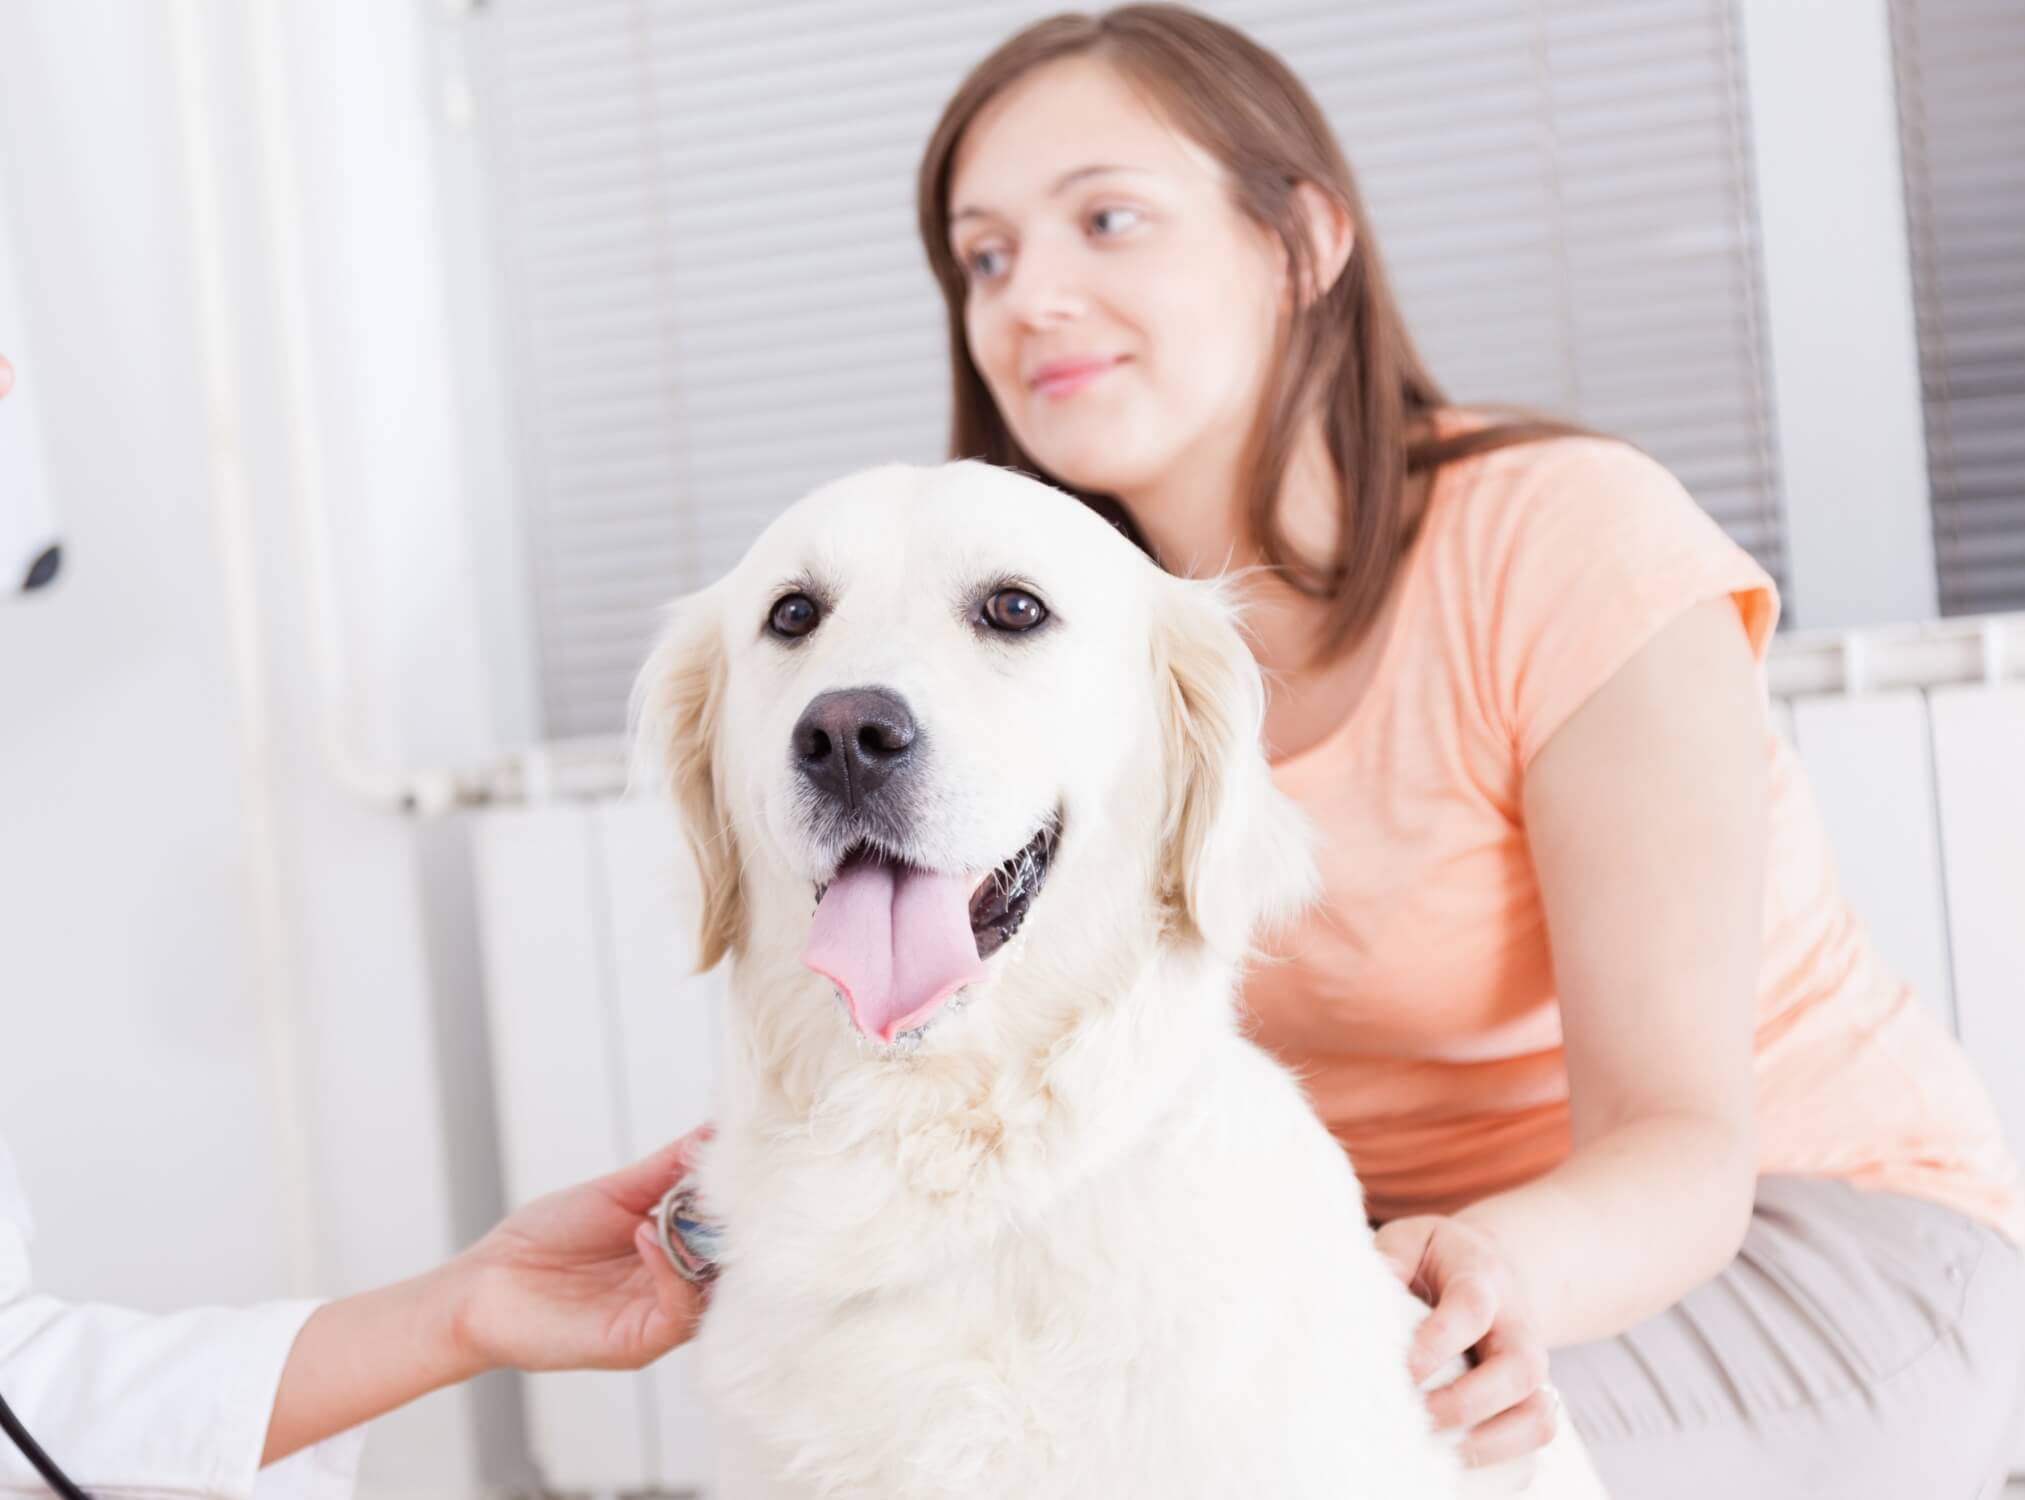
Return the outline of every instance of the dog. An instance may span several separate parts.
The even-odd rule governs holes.
[[[715,1130],[693,1179],[721,1250],[694,1367],[719,1424],[724,1493],[738,1500],[1013,1500],[1428,1498],[1514,1492],[1561,1500],[1600,1495],[1565,1431],[1538,1470],[1464,1471],[1407,1374],[1407,1343],[1426,1309],[1377,1257],[1355,1174],[1287,1071],[1241,1033],[1235,995],[1256,932],[1310,900],[1314,877],[1305,820],[1273,786],[1260,743],[1264,690],[1224,587],[1170,576],[1074,498],[1012,471],[969,463],[872,469],[820,488],[776,519],[731,574],[673,607],[632,696],[635,780],[674,798],[701,877],[701,968],[729,956],[732,1005]]]

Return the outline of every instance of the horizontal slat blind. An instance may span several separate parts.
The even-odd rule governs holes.
[[[814,484],[863,464],[941,458],[948,411],[940,306],[913,234],[912,171],[935,116],[961,74],[1001,37],[1058,6],[1018,0],[924,6],[905,0],[686,0],[492,0],[484,113],[492,145],[517,384],[522,476],[550,735],[612,730],[659,603],[722,572],[777,509]],[[1410,318],[1437,374],[1459,399],[1537,404],[1635,439],[1674,469],[1733,534],[1779,572],[1781,543],[1767,404],[1748,140],[1731,0],[1372,0],[1363,4],[1239,0],[1211,7],[1282,53],[1314,90],[1345,140]]]
[[[1653,0],[1642,4],[1446,0],[1352,6],[1255,2],[1218,7],[1293,63],[1330,114],[1360,181],[1413,329],[1437,375],[1456,399],[1539,405],[1634,439],[1674,470],[1728,530],[1779,574],[1781,541],[1760,315],[1761,290],[1742,78],[1731,0]]]
[[[2025,607],[2025,4],[2017,0],[1893,0],[1892,13],[1909,239],[1912,256],[1940,595],[1944,613],[1989,613]]]

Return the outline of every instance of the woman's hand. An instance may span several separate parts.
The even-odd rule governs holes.
[[[0,398],[4,398],[9,392],[14,381],[14,370],[10,363],[4,355],[0,355]]]
[[[686,1175],[695,1145],[709,1134],[707,1127],[618,1172],[549,1195],[520,1208],[468,1251],[414,1279],[323,1304],[310,1315],[294,1341],[278,1385],[261,1462],[268,1464],[449,1385],[498,1367],[635,1369],[690,1338],[702,1311],[702,1290],[676,1275],[647,1218],[665,1192]]]
[[[1429,1393],[1426,1403],[1438,1429],[1463,1429],[1462,1455],[1473,1467],[1521,1457],[1546,1445],[1558,1426],[1558,1403],[1547,1383],[1548,1353],[1521,1287],[1495,1243],[1486,1232],[1452,1217],[1422,1216],[1394,1220],[1378,1229],[1375,1241],[1382,1256],[1405,1284],[1434,1309],[1419,1327],[1409,1357],[1410,1373],[1418,1386],[1460,1355],[1470,1354],[1474,1366],[1451,1384]]]
[[[459,1289],[457,1337],[477,1367],[638,1369],[692,1336],[703,1307],[703,1291],[673,1270],[647,1217],[667,1190],[687,1174],[694,1148],[709,1133],[706,1126],[626,1169],[535,1200],[518,1210],[447,1267]]]

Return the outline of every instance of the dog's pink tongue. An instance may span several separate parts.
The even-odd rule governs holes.
[[[802,963],[833,982],[844,995],[854,1022],[864,1034],[888,1043],[924,1019],[959,988],[984,974],[969,919],[969,899],[976,880],[969,876],[938,874],[861,860],[842,869],[826,889],[815,913]]]

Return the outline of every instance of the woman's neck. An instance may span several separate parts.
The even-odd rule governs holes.
[[[1247,511],[1248,489],[1244,482],[1248,446],[1241,442],[1221,444],[1218,451],[1193,450],[1155,483],[1118,496],[1165,568],[1185,576],[1205,578],[1236,574],[1256,657],[1270,671],[1291,675],[1309,664],[1328,613],[1327,603],[1299,592],[1268,565],[1251,532]],[[1334,555],[1340,523],[1341,487],[1320,420],[1310,422],[1299,437],[1280,489],[1277,508],[1280,526],[1298,556],[1324,560]]]

